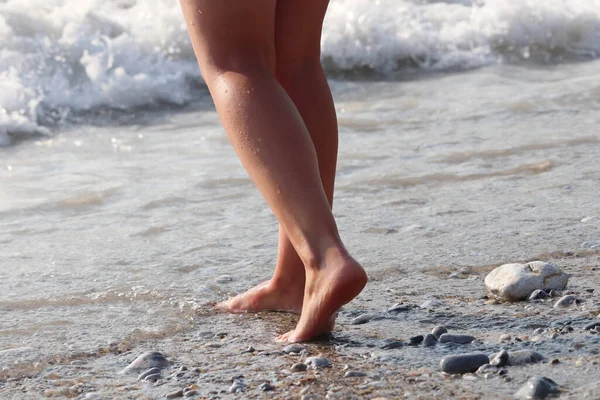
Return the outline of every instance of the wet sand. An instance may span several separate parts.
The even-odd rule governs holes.
[[[597,398],[600,388],[600,334],[582,330],[587,323],[599,322],[600,300],[595,290],[600,284],[600,250],[583,250],[536,255],[530,259],[544,260],[560,266],[573,277],[564,293],[575,294],[582,302],[559,310],[552,307],[557,299],[511,303],[496,302],[486,297],[483,278],[496,265],[449,267],[440,265],[409,276],[400,271],[392,269],[372,274],[370,284],[360,296],[340,312],[337,328],[330,338],[306,344],[306,350],[300,354],[286,354],[281,351],[286,346],[273,342],[274,333],[291,328],[298,317],[280,313],[229,315],[214,312],[208,304],[195,314],[195,321],[168,337],[137,336],[135,340],[115,342],[94,351],[49,360],[44,369],[27,378],[2,376],[0,398],[33,399],[44,397],[157,399],[191,386],[198,394],[186,398],[327,398],[508,399],[532,376],[546,376],[560,384],[559,396],[566,399]],[[441,372],[439,362],[445,355],[478,352],[490,354],[502,349],[513,351],[527,349],[538,351],[545,359],[541,363],[519,366],[506,366],[502,374],[494,373],[487,376],[471,374],[449,375]],[[170,361],[157,382],[140,382],[137,375],[147,367],[128,375],[119,373],[144,351],[159,351]],[[432,347],[410,344],[410,337],[428,334],[435,325],[444,325],[449,332],[474,335],[476,340],[469,344],[439,343]],[[330,360],[332,367],[290,372],[291,366],[304,360],[309,356],[323,356]],[[367,323],[354,325],[353,318],[365,313],[373,317]],[[395,303],[403,304],[399,312],[385,312]],[[397,348],[381,349],[393,340],[401,342]],[[243,391],[231,393],[232,384],[237,384]],[[348,371],[358,371],[357,377],[344,377]],[[499,336],[509,334],[512,339],[501,341]],[[264,391],[266,381],[272,390]],[[534,334],[539,327],[543,332]]]

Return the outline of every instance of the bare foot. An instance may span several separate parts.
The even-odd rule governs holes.
[[[257,312],[262,311],[284,311],[299,314],[302,310],[304,291],[304,281],[291,282],[287,284],[276,284],[273,280],[269,280],[262,283],[240,295],[231,298],[224,302],[217,304],[218,308],[224,311],[233,313]]]
[[[357,261],[346,255],[339,255],[328,260],[321,268],[307,271],[307,277],[302,310],[300,319],[295,329],[276,338],[280,342],[300,342],[310,340],[324,333],[332,331],[337,311],[344,305],[356,297],[362,290],[366,284],[368,279],[364,270]]]

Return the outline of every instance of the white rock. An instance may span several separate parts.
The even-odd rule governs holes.
[[[502,265],[490,272],[485,279],[485,283],[488,290],[494,295],[510,301],[525,300],[534,290],[541,289],[547,290],[554,289],[564,289],[568,283],[569,275],[561,271],[557,266],[541,261],[534,261],[526,264],[521,264],[515,263]]]

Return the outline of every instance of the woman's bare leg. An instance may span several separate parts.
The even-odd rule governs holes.
[[[181,0],[183,11],[200,67],[226,131],[242,163],[272,209],[305,267],[306,277],[302,315],[295,330],[283,336],[282,340],[295,341],[308,340],[331,329],[331,320],[338,309],[358,295],[366,283],[367,277],[361,266],[348,254],[341,241],[320,176],[316,152],[302,118],[294,104],[272,73],[275,60],[274,42],[275,0]]]
[[[338,131],[336,113],[329,86],[320,61],[320,41],[323,21],[329,0],[286,0],[277,3],[275,22],[276,77],[287,93],[300,113],[316,150],[321,179],[328,201],[332,206],[337,159],[338,143]],[[305,271],[302,262],[280,224],[277,264],[271,279],[227,301],[223,305],[229,312],[252,312],[266,310],[277,310],[301,313],[304,294]]]

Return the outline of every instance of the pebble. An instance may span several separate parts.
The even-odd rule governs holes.
[[[395,304],[386,311],[389,313],[396,313],[409,311],[411,307],[408,305],[406,305],[401,303],[397,303]]]
[[[145,352],[139,356],[124,369],[120,373],[134,373],[140,370],[146,370],[154,367],[161,368],[170,364],[161,352]]]
[[[541,354],[531,350],[518,350],[516,351],[512,351],[509,353],[508,364],[510,366],[529,364],[536,363],[544,360],[544,358]],[[490,358],[495,358],[497,354],[495,354]]]
[[[368,313],[360,315],[358,317],[354,318],[351,322],[352,325],[358,325],[367,323],[375,318],[376,316],[375,314],[371,314]]]
[[[307,349],[307,347],[303,345],[295,343],[293,344],[291,344],[283,348],[282,352],[287,353],[285,354],[295,353],[299,353]]]
[[[169,399],[180,398],[178,397],[183,397],[183,391],[184,390],[180,389],[179,390],[168,393],[165,396],[165,398]]]
[[[290,370],[293,372],[302,372],[307,370],[307,365],[303,363],[297,363],[293,365],[292,366]]]
[[[472,353],[474,354],[451,355],[443,358],[440,363],[441,370],[449,374],[460,374],[470,372],[476,372],[480,366],[489,363],[489,358],[486,354],[480,353]]]
[[[403,346],[403,342],[396,340],[389,340],[391,341],[387,341],[383,346],[382,344],[381,349],[386,350],[394,349],[399,348]]]
[[[596,328],[596,327],[600,327],[600,322],[594,322],[589,324],[584,327],[584,330],[592,330]]]
[[[556,308],[563,308],[571,306],[573,304],[578,304],[580,301],[576,296],[572,295],[566,295],[557,300],[553,307]]]
[[[503,349],[495,355],[490,361],[491,366],[501,367],[506,366],[509,360],[509,353],[504,349]]]
[[[446,327],[439,325],[441,326],[438,326],[434,327],[431,333],[435,338],[439,340],[440,336],[443,334],[448,332],[446,328]]]
[[[502,334],[499,339],[501,342],[506,341],[511,341],[512,339],[511,335],[509,334]]]
[[[436,345],[438,341],[434,335],[432,334],[427,334],[424,339],[423,342],[423,346],[427,347],[434,346]]]
[[[247,387],[248,386],[239,380],[235,380],[229,389],[229,392],[232,393],[236,393],[241,392],[246,390]]]
[[[274,385],[273,387],[269,382],[264,382],[259,386],[259,390],[263,391],[264,392],[270,391],[274,391],[275,389]]]
[[[191,397],[196,395],[199,393],[195,390],[189,390],[184,392],[184,397]]]
[[[544,299],[548,297],[548,292],[547,294],[544,290],[538,289],[534,291],[531,294],[528,299],[531,300],[533,300]]]
[[[432,299],[426,301],[420,305],[420,308],[425,309],[431,309],[438,308],[444,305],[444,303],[438,300]]]
[[[418,336],[414,336],[409,339],[409,344],[413,346],[418,346],[424,339],[425,338],[421,335],[416,335]]]
[[[328,358],[322,357],[308,357],[305,361],[306,366],[310,366],[313,368],[331,367],[331,363]]]
[[[248,353],[252,353],[256,351],[256,350],[253,346],[249,346],[248,348],[242,351],[242,354]]]
[[[556,390],[558,386],[554,381],[548,378],[544,377],[532,377],[521,387],[515,395],[515,398],[520,399],[544,399]]]
[[[439,342],[442,343],[448,343],[448,342],[460,344],[468,344],[475,340],[475,337],[474,337],[470,335],[462,335],[452,334],[444,333],[446,334],[442,334],[439,338]]]
[[[542,328],[538,328],[533,331],[534,336],[535,335],[539,335],[543,333],[544,331],[544,329]]]
[[[364,377],[368,375],[365,372],[361,371],[347,371],[344,375],[345,378],[356,377]]]
[[[228,275],[222,275],[218,277],[217,276],[216,282],[219,283],[228,283],[233,281],[234,280],[232,276]]]
[[[154,367],[152,368],[151,368],[142,373],[138,376],[138,380],[143,381],[141,380],[145,380],[145,378],[151,375],[156,375],[157,373],[160,377],[160,374],[161,372],[159,368]]]
[[[498,371],[498,368],[495,366],[486,363],[480,366],[475,373],[478,375],[485,374],[489,373],[490,372],[494,373]]]
[[[514,263],[501,265],[489,273],[485,279],[485,284],[488,290],[494,295],[510,301],[515,301],[527,299],[536,289],[563,289],[568,283],[569,275],[561,271],[557,266],[541,261],[534,261],[526,264]]]
[[[155,374],[147,375],[143,380],[143,381],[148,382],[155,382],[162,378],[160,373]]]

